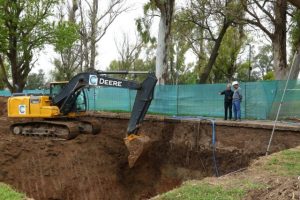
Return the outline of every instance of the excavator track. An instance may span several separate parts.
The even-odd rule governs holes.
[[[95,126],[97,124],[92,121],[76,121],[78,120],[70,121],[60,121],[51,120],[47,121],[41,121],[25,122],[15,123],[12,125],[10,127],[11,132],[17,135],[34,136],[47,137],[55,139],[60,138],[58,139],[69,140],[74,138],[80,134],[96,134],[100,131],[100,127]]]

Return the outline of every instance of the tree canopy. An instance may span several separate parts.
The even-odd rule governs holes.
[[[44,47],[45,44],[55,43],[55,42],[64,40],[69,36],[57,34],[55,25],[50,18],[53,14],[54,6],[58,4],[58,0],[0,0],[0,65],[3,76],[2,78],[8,88],[13,92],[21,92],[25,86],[28,75],[35,63],[35,54]],[[8,74],[11,74],[11,81],[9,78]],[[55,39],[57,35],[61,39]],[[5,68],[8,64],[9,68]]]

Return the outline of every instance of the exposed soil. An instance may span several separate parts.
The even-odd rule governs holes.
[[[285,173],[287,169],[282,170],[282,163],[288,162],[288,160],[282,160],[281,156],[278,156],[283,152],[279,152],[268,156],[261,157],[258,159],[254,160],[248,168],[242,170],[235,173],[227,174],[221,177],[216,178],[214,177],[210,177],[203,179],[199,181],[190,181],[195,185],[202,183],[207,183],[211,185],[220,186],[223,188],[228,189],[244,188],[245,192],[245,196],[241,199],[246,200],[283,200],[300,199],[300,179],[295,168],[291,167],[292,173],[291,174]],[[273,168],[270,168],[270,161],[274,160],[274,159],[282,161],[273,165]],[[298,161],[300,157],[292,157],[291,155],[290,159],[293,160],[290,164]],[[297,147],[290,150],[296,152],[300,152],[300,146]],[[157,197],[152,199],[160,199],[158,195]]]
[[[201,179],[208,176],[214,176],[215,170],[213,166],[211,126],[207,123],[189,122],[169,122],[158,120],[149,120],[144,123],[141,131],[151,137],[154,141],[148,151],[136,164],[133,168],[129,168],[127,160],[128,153],[123,142],[128,121],[127,119],[116,119],[93,117],[93,120],[98,120],[101,125],[101,133],[97,135],[81,135],[70,141],[56,141],[48,139],[12,135],[9,131],[10,121],[3,115],[0,120],[0,182],[8,183],[36,200],[65,200],[70,199],[74,200],[121,199],[146,199],[160,193],[165,192],[181,184],[186,179]],[[217,126],[217,150],[216,157],[219,173],[224,174],[247,166],[251,160],[264,154],[270,134],[269,130],[261,128],[260,129],[224,126]],[[298,132],[280,130],[273,141],[273,151],[284,149],[296,146],[300,143],[300,136]]]
[[[299,180],[296,179],[292,180],[285,178],[287,179],[279,179],[269,178],[269,179],[268,183],[272,186],[268,189],[259,189],[250,191],[245,198],[245,200],[251,200],[255,199],[266,200],[274,200],[274,199],[278,200],[282,200],[299,199],[300,197],[300,184]]]
[[[99,135],[81,135],[72,141],[53,141],[45,139],[11,135],[7,127],[7,121],[1,121],[0,146],[0,181],[10,184],[34,199],[136,199],[148,198],[162,192],[165,192],[177,186],[184,180],[191,178],[201,178],[214,175],[211,150],[205,148],[197,152],[192,150],[189,145],[185,146],[172,146],[168,142],[174,131],[175,125],[166,125],[157,122],[151,133],[163,132],[165,139],[154,143],[148,153],[136,163],[135,167],[130,169],[127,162],[127,152],[123,140],[124,132],[127,126],[127,120],[117,120],[99,119],[103,129]],[[241,166],[246,166],[253,155],[244,157],[238,152],[229,153],[225,151],[218,153],[219,166],[221,173],[237,169]]]
[[[0,97],[0,109],[1,107],[0,112],[0,116],[3,116],[7,114],[7,109],[6,102],[7,98],[5,97]]]

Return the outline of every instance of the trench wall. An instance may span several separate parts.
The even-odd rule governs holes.
[[[54,199],[58,200],[73,199],[144,199],[169,190],[181,184],[186,179],[198,179],[215,175],[215,171],[212,152],[212,133],[210,123],[205,121],[176,120],[162,117],[148,117],[141,128],[141,132],[151,137],[153,142],[149,150],[136,164],[132,169],[128,168],[127,158],[128,154],[123,141],[126,131],[128,120],[128,115],[103,114],[85,118],[88,120],[92,118],[101,124],[101,133],[97,135],[81,135],[70,141],[56,141],[45,139],[11,135],[8,130],[9,121],[5,118],[0,118],[0,182],[4,182],[12,185],[17,189],[24,192],[29,196],[37,200],[44,199]],[[256,126],[246,123],[231,123],[217,122],[216,131],[216,161],[220,175],[246,167],[252,159],[264,155],[271,131],[269,125]],[[277,151],[293,147],[300,144],[299,130],[295,127],[283,127],[276,132],[271,151]]]

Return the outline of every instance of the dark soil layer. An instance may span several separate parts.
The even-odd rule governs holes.
[[[5,116],[0,119],[0,182],[8,183],[36,200],[65,200],[70,199],[75,200],[122,199],[146,199],[160,193],[165,192],[181,184],[186,179],[199,179],[209,176],[214,176],[215,172],[211,147],[212,139],[211,127],[208,123],[182,122],[145,121],[141,131],[151,137],[154,141],[145,155],[130,169],[127,162],[128,153],[123,142],[127,126],[128,120],[120,119],[97,118],[101,127],[101,133],[97,135],[81,135],[70,141],[61,141],[13,135],[9,132],[9,122]],[[264,154],[270,134],[270,130],[238,127],[217,126],[217,147],[216,158],[220,175],[245,167],[249,164],[250,160]],[[300,136],[298,132],[288,131],[279,131],[274,139],[272,150],[276,151],[296,146],[300,143]]]

